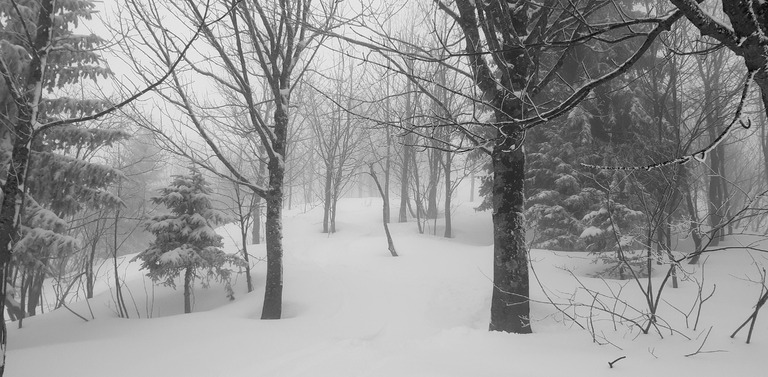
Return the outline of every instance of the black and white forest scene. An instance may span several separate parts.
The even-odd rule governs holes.
[[[757,0],[0,0],[0,377],[242,377],[355,377],[760,376],[768,349],[768,137],[768,1]]]

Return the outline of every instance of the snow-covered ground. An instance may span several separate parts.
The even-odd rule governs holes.
[[[22,330],[9,322],[8,377],[74,376],[189,376],[334,376],[673,376],[756,376],[765,370],[763,357],[768,354],[768,313],[758,319],[751,344],[745,344],[745,329],[733,340],[728,335],[749,316],[760,294],[760,267],[768,264],[767,257],[757,251],[730,250],[709,256],[702,275],[701,267],[684,266],[690,273],[678,289],[665,288],[660,305],[661,333],[641,334],[625,320],[594,309],[595,319],[577,318],[584,330],[544,301],[593,303],[585,288],[601,291],[603,305],[628,318],[636,318],[646,307],[636,282],[603,280],[592,276],[598,268],[586,254],[533,250],[531,256],[537,277],[545,289],[532,280],[532,319],[534,335],[518,335],[486,331],[490,305],[492,258],[490,213],[475,213],[469,204],[459,206],[454,215],[455,239],[418,234],[415,223],[391,224],[399,258],[390,257],[380,220],[380,199],[344,199],[339,205],[338,232],[330,236],[320,233],[321,213],[318,208],[307,213],[292,210],[285,215],[284,320],[260,321],[265,263],[256,263],[253,275],[257,290],[246,295],[244,275],[236,277],[236,300],[228,301],[223,287],[214,281],[207,290],[197,284],[194,294],[194,313],[184,315],[182,292],[151,284],[127,257],[119,268],[125,279],[131,319],[117,319],[107,276],[94,300],[69,304],[70,309],[89,319],[87,323],[64,308],[25,320]],[[696,302],[699,284],[705,297],[717,285],[714,296],[704,304],[696,332],[692,328],[697,315],[694,308],[686,326],[685,316]],[[233,224],[222,229],[229,251],[236,251],[237,228]],[[253,255],[264,255],[264,245],[249,246]],[[582,306],[575,313],[586,317],[591,309]],[[658,290],[661,276],[654,276],[653,285]],[[627,356],[610,368],[607,362]],[[728,240],[733,246],[749,240]],[[562,306],[570,316],[575,310]],[[701,353],[686,357],[701,347]]]

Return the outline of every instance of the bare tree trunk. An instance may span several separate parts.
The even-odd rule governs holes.
[[[292,208],[293,190],[293,184],[290,184],[288,187],[288,210],[290,211]]]
[[[386,141],[387,145],[385,158],[384,175],[383,199],[384,205],[383,220],[386,224],[391,222],[390,195],[390,187],[391,165],[391,150],[392,138],[391,131],[388,124],[386,127]]]
[[[473,170],[470,175],[470,202],[474,202],[475,198],[475,190],[476,192],[475,185],[475,173]]]
[[[192,283],[194,272],[194,267],[190,267],[192,266],[186,268],[184,279],[184,313],[187,314],[192,312],[191,301],[191,297]]]
[[[416,217],[418,230],[420,234],[423,234],[424,232],[423,226],[421,222],[421,218],[425,213],[423,205],[423,201],[421,196],[419,171],[418,167],[416,163],[415,155],[413,152],[411,155],[411,161],[413,170],[415,203],[416,204],[415,217]]]
[[[494,286],[492,296],[490,330],[518,333],[530,333],[529,304],[528,252],[525,241],[524,216],[524,201],[525,157],[523,148],[519,147],[513,151],[505,150],[510,142],[495,148],[492,158],[493,168],[493,194],[494,254]],[[516,136],[515,140],[522,140],[522,132],[518,130],[510,130],[504,134]]]
[[[332,192],[332,177],[333,167],[329,165],[329,161],[326,164],[325,174],[323,204],[323,226],[322,233],[329,233],[330,229],[329,225],[330,219],[331,210]]]
[[[99,228],[99,221],[97,221],[94,238],[91,243],[91,246],[87,258],[85,262],[86,288],[86,299],[90,299],[93,298],[94,292],[94,281],[95,279],[93,267],[97,247],[99,238],[97,237],[100,233]]]
[[[411,83],[408,79],[406,86],[406,93],[405,97],[406,103],[405,115],[406,129],[403,144],[401,178],[399,218],[398,219],[399,223],[407,222],[407,210],[409,199],[409,189],[410,167],[413,151],[413,136],[410,132],[413,113],[411,97]]]
[[[21,278],[21,282],[19,291],[19,296],[20,300],[19,305],[19,309],[23,315],[19,316],[19,328],[22,328],[24,318],[27,316],[26,312],[24,308],[26,304],[26,296],[29,284],[30,279],[27,273],[25,268],[21,273],[22,277]],[[6,295],[6,302],[8,301],[8,297]],[[10,312],[10,306],[9,309],[9,314]]]
[[[253,194],[256,195],[254,207],[253,219],[252,242],[254,244],[260,244],[262,236],[261,235],[262,213],[262,199],[259,195]],[[263,162],[259,162],[259,173],[257,181],[259,185],[263,184],[264,178],[266,174],[266,167]],[[260,148],[260,154],[263,155],[266,153]]]
[[[5,182],[2,187],[3,197],[0,207],[0,297],[7,298],[7,286],[9,279],[11,257],[14,244],[18,239],[26,182],[34,123],[38,121],[39,102],[42,95],[42,84],[47,63],[48,48],[51,37],[54,13],[52,0],[40,0],[38,18],[32,56],[24,86],[20,88],[7,88],[15,97],[18,114],[13,128],[14,138],[11,158]],[[7,329],[5,325],[5,298],[0,303],[0,357],[0,377],[4,374],[7,345]],[[11,81],[10,74],[3,63],[2,75],[6,76],[6,85]]]
[[[445,153],[445,161],[443,165],[444,169],[445,185],[445,206],[444,210],[445,214],[445,229],[444,238],[452,238],[452,229],[451,206],[452,189],[451,178],[451,169],[452,159],[450,153]]]
[[[30,279],[28,287],[27,304],[27,312],[29,316],[33,316],[37,314],[37,308],[41,302],[42,289],[46,274],[43,266],[30,271]]]
[[[768,130],[766,130],[766,127],[760,127],[760,144],[762,153],[763,161],[763,177],[765,181],[767,188],[768,186]],[[766,124],[766,119],[768,119],[766,116],[766,112],[768,112],[768,108],[764,108],[763,111],[759,113],[760,124]],[[766,95],[762,94],[762,102],[766,104]],[[763,105],[764,107],[767,105]]]
[[[258,196],[255,200],[253,211],[252,237],[252,244],[261,244],[261,230],[262,216],[261,214],[262,198]]]
[[[382,221],[386,236],[388,244],[388,249],[393,257],[398,257],[391,235],[387,220],[383,219],[385,221]],[[383,200],[385,196],[385,192],[380,183],[376,175],[372,163],[369,167],[369,172],[374,181],[381,196]],[[386,200],[384,200],[383,211],[385,213],[389,211],[386,205]]]
[[[709,166],[711,170],[708,175],[708,206],[709,212],[708,216],[712,234],[712,245],[716,246],[724,234],[723,230],[715,230],[721,226],[725,219],[727,197],[724,166],[725,150],[725,144],[720,142],[708,155]],[[718,136],[724,127],[720,125],[723,109],[723,102],[721,98],[723,91],[720,79],[720,75],[725,57],[725,51],[718,51],[711,56],[706,66],[701,60],[697,61],[704,88],[704,102],[709,110],[705,116],[710,142],[714,141]]]
[[[129,316],[122,291],[118,268],[118,250],[119,246],[118,239],[118,225],[120,217],[120,208],[118,207],[115,211],[113,235],[113,269],[115,284],[115,297],[116,305],[118,308],[118,316],[121,318],[128,318]],[[118,177],[117,192],[117,196],[120,197],[122,185],[122,180]]]
[[[265,199],[267,204],[265,229],[266,237],[267,265],[267,273],[265,287],[265,293],[261,319],[280,319],[282,314],[283,266],[283,247],[282,238],[283,232],[282,215],[283,188],[285,169],[283,158],[285,151],[285,146],[289,120],[287,112],[287,99],[283,98],[275,111],[275,141],[273,147],[274,152],[277,156],[270,158],[268,167],[269,175],[269,192]],[[287,83],[283,82],[281,87],[287,87]]]
[[[358,177],[356,181],[357,197],[358,198],[362,198],[363,196],[363,181],[364,183],[363,169],[361,168],[359,172],[356,173]]]
[[[330,211],[330,224],[329,233],[335,233],[336,231],[336,216],[337,210],[338,196],[334,193],[332,200]]]
[[[442,153],[439,149],[432,149],[429,154],[429,178],[427,186],[427,199],[426,218],[432,219],[436,219],[438,214],[437,205],[437,197],[440,175],[440,165]],[[432,144],[435,148],[439,146],[437,141],[433,139]]]
[[[247,290],[249,293],[253,291],[253,286],[251,272],[251,268],[249,259],[249,255],[247,247],[247,228],[246,228],[241,215],[241,232],[242,252],[245,265],[246,280],[247,286]]]

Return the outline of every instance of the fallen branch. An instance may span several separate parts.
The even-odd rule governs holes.
[[[766,273],[764,268],[763,270],[763,287],[761,290],[761,296],[758,301],[752,314],[732,333],[730,337],[734,338],[737,333],[748,323],[750,323],[750,325],[746,342],[748,345],[750,342],[754,327],[759,311],[768,300],[768,289],[765,289],[765,279]]]
[[[626,358],[626,356],[622,356],[612,361],[609,361],[608,363],[610,368],[613,368],[613,365],[619,361]]]

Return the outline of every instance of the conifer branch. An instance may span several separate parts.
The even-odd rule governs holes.
[[[37,51],[33,49],[34,44],[34,40],[27,26],[27,23],[22,14],[17,4],[16,0],[11,0],[12,5],[20,20],[28,41],[30,48],[35,56],[37,56]]]
[[[10,70],[3,56],[0,53],[0,75],[2,75],[8,89],[13,99],[17,104],[22,102],[21,94],[18,89],[11,76]]]

